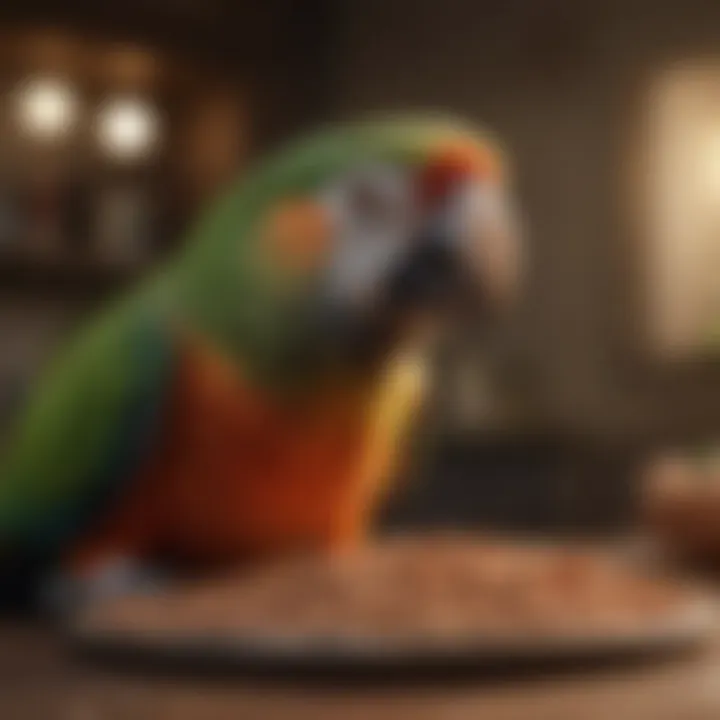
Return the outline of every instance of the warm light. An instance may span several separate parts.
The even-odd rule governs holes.
[[[711,201],[716,205],[720,197],[720,125],[707,132],[699,152],[702,165],[702,174],[705,187]]]
[[[19,90],[17,98],[17,115],[21,130],[31,136],[44,139],[54,139],[66,134],[72,128],[77,116],[78,105],[77,98],[71,86],[62,80],[53,78],[36,78],[25,83]]]
[[[119,160],[136,160],[148,156],[157,144],[159,136],[159,121],[156,111],[148,102],[133,98],[123,98],[110,101],[100,110],[97,120],[97,135],[100,146],[107,154]]]
[[[644,185],[647,200],[645,217],[648,326],[650,336],[659,352],[667,358],[689,357],[707,352],[709,343],[714,343],[720,315],[720,287],[717,281],[717,269],[720,262],[720,96],[716,93],[720,83],[720,65],[712,61],[680,64],[660,75],[650,95],[643,150],[645,160],[637,164],[643,171],[639,178]]]

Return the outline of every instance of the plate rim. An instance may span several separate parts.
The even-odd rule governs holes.
[[[459,640],[458,636],[432,637],[419,635],[400,638],[383,636],[326,636],[309,633],[295,636],[278,636],[248,633],[192,632],[180,634],[95,630],[81,618],[70,625],[66,632],[73,646],[81,651],[105,655],[131,654],[150,660],[204,661],[231,665],[236,663],[287,666],[321,666],[329,664],[346,667],[400,666],[444,662],[451,663],[462,662],[537,662],[545,660],[567,660],[638,653],[700,645],[709,638],[718,614],[717,606],[708,595],[694,598],[656,623],[649,622],[632,631],[615,631],[544,633],[528,635],[516,634],[472,634]]]

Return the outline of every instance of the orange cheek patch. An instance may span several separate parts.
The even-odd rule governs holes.
[[[271,253],[273,260],[289,270],[301,273],[311,271],[321,265],[326,257],[331,243],[331,223],[327,213],[323,207],[313,200],[303,199],[286,200],[273,211],[268,219],[264,232],[264,240]]]

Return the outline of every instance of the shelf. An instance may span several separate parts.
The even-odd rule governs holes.
[[[0,254],[0,293],[27,294],[50,296],[78,296],[95,297],[107,295],[120,290],[140,277],[147,268],[147,264],[125,265],[113,264],[92,259],[81,260],[55,257],[41,258],[24,255]]]

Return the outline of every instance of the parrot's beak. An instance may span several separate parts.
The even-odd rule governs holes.
[[[472,219],[463,217],[463,192],[461,189],[410,243],[412,249],[394,271],[388,284],[387,305],[404,316],[408,314],[446,314],[480,309],[493,315],[502,314],[513,306],[518,294],[521,272],[521,241],[517,223],[510,213],[499,214],[474,225]]]
[[[508,310],[514,307],[519,298],[524,271],[524,256],[525,236],[519,219],[514,211],[509,210],[495,222],[488,224],[480,234],[480,240],[475,248],[474,256],[478,282],[482,285],[485,298],[495,309]]]

